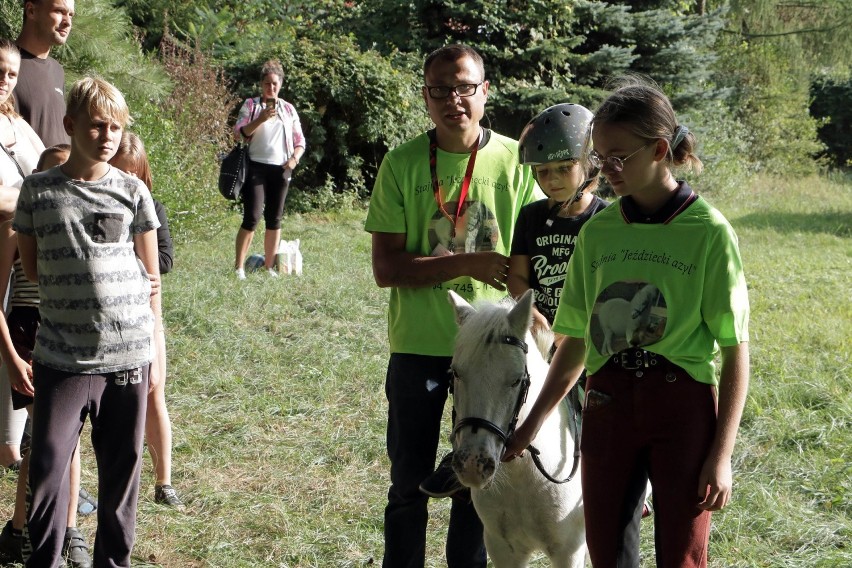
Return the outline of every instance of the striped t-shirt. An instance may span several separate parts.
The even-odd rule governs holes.
[[[20,258],[16,256],[13,264],[12,283],[12,291],[9,300],[9,305],[13,307],[38,307],[39,303],[38,286],[37,284],[28,280],[24,273]]]
[[[83,374],[98,374],[139,367],[152,361],[154,316],[150,306],[150,280],[134,249],[134,236],[155,229],[159,226],[150,192],[141,181],[112,167],[102,179],[88,182],[70,179],[57,167],[44,172],[27,177],[21,189],[13,226],[17,232],[36,238],[41,321],[32,360],[54,369]]]

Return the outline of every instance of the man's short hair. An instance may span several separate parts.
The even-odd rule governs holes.
[[[481,73],[481,77],[484,81],[485,75],[483,59],[480,54],[470,46],[463,44],[449,44],[435,50],[428,55],[424,61],[423,70],[424,77],[428,72],[432,64],[436,61],[451,62],[455,62],[465,57],[470,57],[474,62]]]
[[[133,123],[127,105],[123,96],[119,90],[107,81],[96,77],[86,77],[77,81],[72,87],[68,96],[66,111],[66,115],[74,119],[78,113],[84,110],[90,115],[98,113],[124,127]]]
[[[22,11],[22,16],[23,22],[27,22],[27,17],[26,12],[27,14],[26,5],[29,3],[36,5],[40,4],[42,0],[23,0],[21,1]]]

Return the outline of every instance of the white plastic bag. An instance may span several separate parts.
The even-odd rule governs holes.
[[[300,239],[290,241],[281,240],[279,244],[276,263],[280,273],[298,275],[302,274],[303,257],[300,251]]]

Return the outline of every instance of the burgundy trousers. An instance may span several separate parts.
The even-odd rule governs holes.
[[[588,548],[594,568],[620,568],[619,557],[635,557],[639,554],[623,554],[623,546],[639,547],[637,538],[625,538],[629,514],[642,506],[643,479],[647,473],[653,489],[656,566],[660,568],[706,568],[711,513],[698,509],[698,478],[715,434],[717,410],[714,386],[696,382],[681,368],[666,362],[651,369],[626,370],[611,362],[588,378],[581,439],[582,483]]]

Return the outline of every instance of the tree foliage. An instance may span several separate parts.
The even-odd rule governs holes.
[[[492,88],[489,116],[493,128],[516,137],[524,124],[544,107],[560,102],[571,101],[592,107],[603,97],[606,79],[629,71],[647,74],[666,87],[678,106],[686,107],[721,94],[706,87],[715,57],[711,47],[723,22],[721,10],[699,17],[672,2],[665,2],[666,6],[637,8],[633,2],[612,3],[583,0],[420,0],[401,5],[387,1],[361,4],[362,9],[352,14],[352,28],[363,29],[372,21],[374,31],[359,36],[362,44],[372,42],[380,50],[400,49],[420,56],[448,42],[468,43],[482,53]],[[401,21],[409,24],[409,34],[399,34]]]
[[[810,86],[816,74],[848,74],[852,51],[852,2],[845,0],[812,1],[764,0],[747,1],[733,0],[727,25],[717,47],[720,57],[716,79],[719,85],[729,88],[734,93],[729,110],[746,128],[750,150],[747,157],[762,169],[774,172],[813,171],[815,164],[810,158],[823,150],[817,136],[818,123],[808,112],[811,97]]]
[[[96,74],[115,84],[129,100],[159,99],[170,91],[169,79],[154,59],[142,50],[134,35],[130,20],[123,9],[115,7],[107,0],[92,0],[76,6],[76,15],[73,21],[73,28],[66,45],[52,50],[51,55],[63,64],[66,74],[66,79],[69,83],[85,75]],[[0,23],[0,36],[14,38],[19,34],[22,19],[21,3],[17,0],[0,0],[0,13],[3,17]]]
[[[256,94],[259,68],[266,59],[280,59],[286,72],[282,96],[296,104],[310,145],[293,187],[361,193],[370,186],[384,152],[429,125],[419,92],[423,56],[450,41],[469,43],[483,54],[492,88],[486,119],[494,129],[515,137],[529,118],[551,103],[574,101],[593,108],[604,95],[609,78],[629,72],[646,74],[661,85],[694,130],[703,135],[706,160],[720,171],[741,173],[763,168],[772,171],[809,170],[812,155],[820,151],[817,128],[835,154],[842,134],[832,133],[835,125],[845,125],[841,109],[834,89],[849,77],[852,0],[644,0],[622,1],[559,0],[159,0],[96,0],[78,5],[75,27],[67,46],[54,52],[72,78],[94,71],[116,83],[143,112],[159,112],[172,138],[185,129],[185,137],[207,139],[210,153],[223,144],[237,107],[233,100]],[[203,54],[206,70],[225,70],[210,87],[214,101],[169,72],[163,37],[178,39],[190,64]],[[13,38],[20,23],[19,0],[0,0],[0,33]],[[172,79],[178,81],[177,96],[165,97]],[[810,117],[807,108],[828,116]]]
[[[810,110],[813,117],[820,121],[818,129],[819,138],[826,146],[825,157],[838,167],[852,167],[852,115],[852,108],[849,103],[852,99],[852,75],[845,78],[826,76],[817,77],[812,83],[810,92],[812,99]]]

